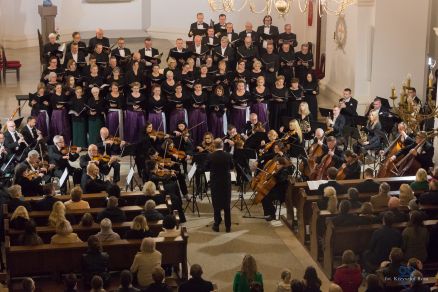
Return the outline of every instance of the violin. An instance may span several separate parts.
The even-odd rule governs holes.
[[[172,161],[171,158],[163,158],[159,156],[153,160],[158,163],[159,168],[160,167],[171,167],[177,162]]]
[[[153,137],[157,137],[156,138],[161,140],[165,138],[166,136],[170,136],[162,131],[157,131],[153,130],[150,134],[149,132],[149,136]]]
[[[169,175],[171,176],[175,174],[176,173],[172,170],[166,169],[157,169],[155,172],[156,175],[160,177],[169,176]]]
[[[60,149],[61,154],[66,155],[70,154],[74,154],[78,153],[78,147],[76,146],[65,146]]]
[[[97,161],[105,163],[108,163],[110,161],[111,157],[110,155],[105,154],[103,155],[100,154],[96,155],[92,157],[92,161]]]
[[[259,151],[259,156],[261,156],[265,154],[271,149],[274,144],[275,144],[276,140],[270,142],[266,144],[265,144],[264,148]]]
[[[114,137],[110,136],[104,141],[109,142],[110,142],[115,145],[119,145],[123,142],[122,141],[120,137]]]
[[[172,155],[176,155],[178,160],[184,160],[187,156],[185,152],[181,150],[177,150],[176,148],[171,148],[173,149],[169,149],[169,153]]]
[[[24,177],[30,181],[31,181],[39,177],[39,172],[37,171],[32,171],[30,170],[23,173],[23,175]]]

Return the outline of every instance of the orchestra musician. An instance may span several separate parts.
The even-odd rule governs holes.
[[[36,125],[36,118],[32,116],[28,116],[26,126],[22,127],[21,133],[29,148],[36,148],[39,142],[43,142],[43,136],[42,136],[40,131],[35,127]]]
[[[301,131],[305,140],[310,140],[312,137],[311,120],[312,122],[313,118],[309,109],[309,106],[307,102],[302,102],[299,104],[297,120],[300,126]]]
[[[369,114],[369,118],[365,130],[368,134],[364,138],[358,141],[359,142],[352,146],[356,154],[366,154],[368,150],[376,150],[381,148],[382,139],[378,131],[381,131],[382,128],[377,111],[371,111]]]
[[[224,144],[224,151],[225,151],[232,154],[234,153],[234,150],[235,142],[239,140],[243,140],[243,138],[237,131],[236,127],[232,124],[228,124],[227,135],[223,138]]]
[[[427,140],[427,132],[421,131],[417,133],[415,139],[415,143],[406,146],[396,153],[391,159],[393,161],[402,156],[407,156],[409,153],[417,163],[419,165],[424,169],[428,169],[433,166],[433,160],[432,162],[433,157],[434,149],[433,145]],[[409,171],[411,172],[416,173],[417,169]]]
[[[275,185],[268,194],[268,195],[263,198],[262,202],[264,213],[265,218],[267,221],[271,221],[275,219],[276,210],[273,204],[273,200],[279,200],[281,203],[284,202],[288,184],[288,177],[294,172],[292,163],[285,157],[281,157],[277,159],[277,166],[273,176],[275,179],[276,183]]]
[[[2,168],[5,162],[6,163],[8,159],[8,151],[5,147],[4,141],[5,143],[5,137],[3,132],[0,132],[0,168]]]
[[[270,160],[275,154],[274,150],[275,146],[275,145],[278,141],[278,133],[274,130],[270,130],[267,135],[268,139],[267,141],[261,141],[259,155],[259,162],[266,161]]]
[[[415,142],[416,141],[407,134],[408,129],[406,123],[402,122],[400,122],[397,126],[397,131],[399,136],[400,134],[400,142],[402,143],[403,147],[405,147]]]
[[[43,188],[41,183],[46,180],[50,180],[50,176],[44,180],[44,176],[48,173],[48,169],[39,166],[39,153],[35,150],[31,150],[28,154],[26,159],[21,163],[16,166],[15,171],[15,184],[20,185],[22,189],[22,193],[26,196],[35,196],[43,194]]]
[[[115,156],[111,156],[107,154],[99,154],[98,147],[94,144],[90,144],[88,148],[87,154],[80,156],[80,167],[85,171],[87,167],[90,162],[95,164],[99,167],[99,172],[103,175],[108,175],[112,167],[114,169],[113,182],[116,183],[120,180],[120,165],[117,160],[119,159]],[[105,129],[103,132],[105,133]]]
[[[66,169],[68,173],[67,180],[70,175],[73,176],[73,182],[75,185],[80,183],[82,170],[74,167],[70,165],[69,161],[76,161],[79,157],[79,152],[81,151],[81,147],[76,147],[66,146],[64,140],[63,136],[59,135],[55,135],[53,138],[53,143],[55,144],[49,146],[48,149],[49,163],[55,165],[54,176],[60,178],[63,174]],[[67,187],[66,180],[61,187],[61,193],[66,195]]]
[[[352,97],[352,90],[349,88],[345,88],[343,92],[343,96],[339,101],[339,106],[341,110],[341,116],[342,114],[345,118],[345,125],[351,127],[355,125],[355,123],[354,118],[358,115],[357,113],[357,109],[358,101]]]
[[[206,132],[204,135],[201,145],[197,146],[196,148],[196,152],[201,153],[212,153],[214,150],[214,135],[210,132]]]
[[[177,180],[179,190],[182,196],[189,200],[187,187],[185,179],[185,175],[181,172],[181,166],[182,162],[186,160],[186,153],[182,150],[177,149],[172,139],[168,138],[163,142],[161,146],[161,150],[163,153],[162,157],[165,159],[170,157],[172,164],[165,166],[169,169],[175,171],[175,176]]]
[[[327,126],[329,129],[330,135],[335,137],[337,138],[341,138],[343,133],[342,131],[345,125],[345,117],[341,114],[340,113],[340,109],[337,105],[333,107],[333,117],[328,117],[327,120]]]
[[[334,166],[335,168],[339,168],[342,164],[343,163],[342,152],[337,145],[337,141],[335,137],[331,136],[330,136],[326,138],[326,143],[328,144],[322,144],[323,150],[323,155],[319,158],[318,158],[316,162],[320,163],[323,158],[327,155],[331,156],[332,158],[332,162],[330,166]]]
[[[105,191],[110,185],[109,181],[104,181],[99,178],[99,173],[100,171],[98,166],[94,163],[89,163],[86,167],[86,169],[81,179],[81,187],[83,191],[84,194],[93,193],[97,193]]]
[[[16,155],[16,159],[19,160],[24,151],[28,146],[22,134],[18,133],[16,130],[16,126],[14,121],[8,120],[6,124],[7,128],[7,130],[4,134],[4,146],[6,149],[8,153]]]
[[[366,115],[367,117],[372,110],[377,111],[377,112],[379,116],[390,117],[391,115],[388,108],[384,107],[382,104],[382,100],[380,97],[376,97],[370,105],[366,113]]]
[[[356,179],[360,179],[361,171],[361,165],[359,161],[358,156],[350,150],[345,150],[343,156],[344,154],[345,161],[341,166],[338,171],[338,174],[337,179],[343,180]],[[341,175],[340,177],[341,173],[342,171],[342,177]]]

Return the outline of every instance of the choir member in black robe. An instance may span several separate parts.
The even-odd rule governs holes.
[[[64,68],[67,68],[67,65],[70,60],[74,60],[77,63],[83,64],[86,62],[85,57],[85,55],[83,51],[79,50],[79,46],[77,43],[73,43],[72,45],[71,43],[71,47],[70,51],[66,51],[66,53],[63,64]]]
[[[131,51],[130,49],[125,47],[125,40],[123,37],[119,37],[117,41],[117,47],[112,50],[111,52],[111,56],[115,56],[117,59],[117,65],[122,68],[126,68],[129,62],[129,57],[131,57]]]
[[[93,53],[97,44],[102,44],[103,47],[109,49],[110,45],[109,39],[106,37],[104,37],[104,33],[102,29],[101,28],[97,28],[99,29],[96,29],[96,36],[90,39],[88,47],[90,54]]]
[[[187,101],[188,97],[185,91],[183,91],[183,87],[181,83],[177,83],[175,87],[175,93],[167,99],[168,103],[169,123],[169,132],[171,133],[176,130],[179,122],[183,121],[188,125],[188,114],[186,108]]]
[[[151,97],[149,97],[147,105],[148,117],[147,121],[152,124],[154,129],[161,132],[167,132],[167,127],[165,111],[166,105],[167,104],[166,99],[162,94],[161,89],[158,85],[152,88],[152,93]]]
[[[302,84],[306,78],[308,72],[309,73],[312,69],[314,64],[313,61],[313,54],[309,52],[309,45],[307,44],[302,44],[301,49],[301,51],[296,53],[295,55],[296,61],[296,75],[299,79]]]
[[[229,42],[232,44],[233,44],[239,41],[238,34],[234,32],[233,25],[233,24],[229,22],[229,23],[226,24],[226,31],[221,34],[221,38],[225,36],[227,37]]]
[[[257,85],[257,81],[258,77],[263,76],[264,78],[266,73],[263,69],[262,71],[262,62],[258,60],[256,60],[253,62],[253,66],[252,70],[249,71],[248,76],[249,74],[248,78],[249,90],[252,91]]]
[[[108,54],[103,49],[103,48],[102,44],[96,44],[95,51],[94,49],[93,55],[94,55],[96,59],[96,63],[99,67],[102,73],[104,68],[105,69],[108,64],[109,58]]]
[[[244,59],[242,59],[237,62],[237,67],[235,71],[233,72],[232,81],[233,81],[231,90],[235,90],[236,86],[236,83],[239,81],[244,81],[247,85],[248,83],[249,73],[247,69],[246,71],[246,63]]]
[[[164,69],[163,73],[166,77],[168,71],[171,71],[173,74],[173,79],[178,82],[181,80],[181,76],[180,72],[181,72],[179,68],[177,68],[177,61],[173,58],[168,58],[167,60],[167,64],[168,66]]]
[[[251,100],[250,98],[251,104],[250,109],[251,113],[257,113],[258,121],[261,122],[265,129],[269,130],[269,126],[268,110],[268,106],[267,104],[271,97],[271,94],[269,88],[265,86],[265,80],[264,76],[259,76],[256,81],[256,86],[251,92]]]
[[[43,137],[49,137],[49,117],[51,114],[51,108],[49,103],[50,99],[50,95],[46,90],[44,83],[39,83],[37,87],[37,93],[29,95],[29,104],[32,108],[31,111],[31,115],[36,117],[37,121],[36,128],[42,133]]]
[[[250,94],[246,90],[246,85],[243,80],[239,80],[236,84],[236,90],[232,93],[230,97],[230,101],[232,105],[230,122],[236,127],[238,133],[242,133],[244,129],[246,122],[249,118],[249,109],[248,102],[249,104]]]
[[[213,88],[213,82],[210,77],[208,70],[208,68],[205,64],[200,66],[200,73],[196,81],[196,83],[200,83],[202,85],[203,91],[209,94],[212,92]]]
[[[281,47],[282,44],[286,43],[290,44],[292,52],[294,52],[294,48],[298,45],[296,34],[292,32],[292,29],[291,24],[285,24],[284,27],[284,32],[280,34],[279,35],[278,39],[278,43]]]
[[[91,96],[87,99],[88,117],[88,144],[96,144],[98,140],[99,134],[100,129],[104,126],[104,116],[106,108],[106,104],[104,99],[100,95],[100,89],[94,86],[91,90]]]
[[[265,81],[267,85],[267,86],[271,86],[274,84],[277,72],[278,72],[279,66],[279,57],[274,51],[274,45],[273,43],[269,43],[266,48],[266,52],[261,55],[261,61],[263,65],[265,74]]]
[[[191,130],[190,134],[196,146],[200,144],[205,133],[208,129],[207,122],[206,105],[208,98],[207,94],[202,91],[202,85],[199,83],[195,83],[193,92],[189,101],[191,108],[189,112],[189,126]]]
[[[253,41],[251,37],[247,36],[249,37],[245,37],[243,45],[237,48],[236,53],[236,58],[240,60],[241,59],[243,59],[247,61],[246,63],[246,67],[247,69],[251,69],[254,58],[259,58],[259,54],[258,49],[257,47],[253,45]]]
[[[235,50],[229,45],[229,41],[227,37],[222,37],[220,40],[220,45],[214,48],[214,57],[215,63],[217,63],[222,60],[226,61],[228,65],[228,67],[233,68],[235,65]]]
[[[93,65],[90,67],[90,71],[89,73],[86,77],[84,82],[86,87],[85,91],[85,95],[89,96],[91,94],[91,90],[94,86],[99,88],[104,84],[104,80],[102,76],[99,73],[99,68],[97,65]]]
[[[46,63],[48,66],[50,58],[53,56],[57,58],[58,64],[60,64],[60,60],[63,56],[63,52],[59,50],[60,44],[56,42],[56,34],[52,33],[50,33],[48,37],[49,41],[49,42],[44,45],[43,48],[43,55]]]
[[[126,80],[126,82],[128,85],[132,85],[134,83],[138,83],[142,86],[141,87],[144,85],[145,81],[143,73],[140,68],[140,64],[138,61],[134,61],[131,68],[127,72],[125,76]]]
[[[57,74],[57,79],[55,79],[59,82],[62,81],[63,74],[61,66],[59,66],[59,62],[56,56],[51,56],[48,61],[48,65],[43,71],[41,75],[40,81],[43,82],[48,82],[48,78],[50,73],[53,72]]]
[[[177,82],[175,81],[173,71],[168,71],[166,74],[166,78],[161,84],[161,86],[162,92],[165,98],[167,98],[171,96],[175,93],[175,89]]]
[[[140,135],[143,131],[145,124],[145,119],[144,112],[146,99],[144,95],[140,91],[140,83],[134,82],[131,86],[132,92],[127,98],[127,106],[125,116],[125,120],[124,139],[129,143],[136,143],[140,141],[141,137]]]
[[[269,120],[270,128],[276,130],[280,129],[281,123],[281,117],[285,115],[287,110],[286,103],[288,99],[288,89],[284,83],[284,76],[279,75],[274,85],[271,89],[271,99],[269,105]]]
[[[190,37],[194,37],[197,35],[204,36],[208,27],[209,27],[207,23],[204,22],[204,14],[199,12],[196,16],[197,20],[197,21],[191,24],[190,27],[188,35]]]
[[[117,67],[117,61],[116,57],[112,56],[111,56],[109,60],[108,66],[105,67],[102,71],[102,76],[106,82],[109,78],[111,78],[113,70]]]
[[[62,85],[58,84],[55,88],[55,92],[51,95],[50,102],[52,109],[50,128],[50,132],[51,136],[59,135],[63,136],[66,143],[69,144],[71,140],[70,123],[68,116],[68,100],[62,91]]]
[[[192,53],[192,57],[195,61],[195,67],[199,68],[204,61],[205,57],[209,50],[207,46],[202,44],[202,40],[201,36],[195,36],[194,39],[193,43],[188,46],[188,50]]]
[[[106,112],[107,112],[106,119],[106,126],[109,130],[109,132],[112,136],[116,136],[123,137],[124,128],[123,119],[123,111],[125,102],[123,92],[120,91],[117,83],[113,82],[111,85],[111,90],[106,97],[106,103],[107,107]]]
[[[226,134],[225,132],[227,128],[226,123],[227,119],[226,112],[226,106],[228,103],[228,98],[224,93],[224,89],[221,84],[215,87],[214,92],[208,100],[208,111],[209,113],[208,118],[209,124],[209,128],[212,133],[214,137],[222,138]]]
[[[218,69],[217,73],[213,75],[213,81],[215,85],[216,86],[220,85],[223,87],[224,91],[224,95],[228,97],[230,93],[230,81],[232,80],[233,76],[233,72],[227,70],[227,62],[226,62],[222,60],[218,64]]]
[[[280,48],[279,51],[279,59],[280,63],[279,74],[285,76],[285,80],[286,84],[290,84],[291,80],[295,77],[295,54],[290,44],[288,43],[283,43]]]
[[[219,36],[220,35],[224,32],[226,31],[226,15],[224,14],[219,14],[218,19],[219,20],[218,23],[214,24],[214,29],[215,35]]]
[[[263,20],[263,25],[258,27],[257,29],[257,33],[259,36],[259,44],[260,50],[266,49],[267,47],[268,41],[274,41],[278,38],[279,32],[278,27],[272,25],[272,18],[270,15],[266,15]]]
[[[188,55],[187,54],[187,50],[184,46],[184,40],[181,38],[177,38],[175,43],[175,47],[170,49],[168,55],[168,59],[172,57],[173,58],[177,61],[177,68],[181,70],[186,61]]]
[[[251,37],[253,43],[254,42],[258,42],[259,38],[259,37],[256,31],[253,30],[253,26],[251,22],[246,22],[245,25],[245,30],[241,31],[239,34],[239,38],[241,41],[243,43],[246,37]]]
[[[148,61],[146,57],[149,57],[156,58],[160,55],[158,49],[152,47],[152,40],[150,37],[146,37],[144,41],[144,49],[140,49],[139,51],[141,60],[144,60],[145,64],[145,68],[146,72],[151,70],[153,65],[158,64],[159,61],[157,59],[151,60]]]
[[[78,86],[75,91],[75,93],[72,97],[69,102],[69,107],[70,109],[69,114],[71,118],[72,126],[72,144],[81,147],[87,147],[87,112],[86,101],[83,95],[83,89]]]
[[[298,111],[299,105],[304,99],[304,93],[302,89],[299,84],[299,80],[297,78],[293,78],[291,82],[291,86],[289,89],[289,96],[287,104],[287,116],[289,117],[296,118],[298,115]]]
[[[214,29],[213,27],[209,27],[207,30],[207,35],[202,38],[202,42],[203,44],[208,46],[211,50],[219,45],[220,41],[215,35]],[[210,53],[211,55],[211,52]]]
[[[154,65],[153,67],[152,65],[152,70],[151,72],[147,74],[147,79],[146,79],[148,83],[148,88],[151,88],[156,85],[161,86],[161,85],[166,78],[164,75],[159,72],[160,68],[158,65]]]
[[[68,42],[66,46],[66,52],[70,52],[71,50],[71,45],[74,43],[78,44],[78,49],[84,54],[84,58],[88,56],[88,49],[86,43],[81,40],[81,36],[79,32],[73,32],[72,35],[72,41]]]
[[[305,101],[308,103],[310,112],[313,120],[317,120],[318,108],[317,96],[319,93],[319,87],[318,82],[312,74],[313,73],[308,73],[306,77],[306,80],[302,83],[302,87],[305,97]]]

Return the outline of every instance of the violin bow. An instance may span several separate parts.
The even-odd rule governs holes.
[[[207,121],[203,121],[194,126],[188,129],[188,131],[189,131],[205,123]]]

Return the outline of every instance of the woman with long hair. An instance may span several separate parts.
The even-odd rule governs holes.
[[[62,220],[66,220],[65,213],[66,215],[66,210],[65,205],[60,201],[58,201],[53,204],[52,210],[49,216],[48,220],[49,226],[54,227],[56,227],[58,223],[62,221]]]
[[[49,105],[50,96],[48,92],[44,83],[38,83],[37,90],[34,94],[30,94],[30,106],[32,107],[31,111],[31,115],[37,118],[36,127],[39,131],[40,130],[43,137],[49,137],[49,130],[50,128],[49,117],[51,113],[50,103]]]
[[[166,132],[167,128],[166,121],[165,109],[166,105],[166,98],[162,95],[162,91],[161,87],[157,86],[153,86],[152,90],[152,94],[148,101],[148,107],[147,105],[148,113],[148,120],[153,126],[156,131]]]
[[[322,283],[318,276],[315,268],[311,266],[310,266],[306,268],[303,278],[304,280],[305,287],[304,291],[307,292],[321,292],[320,288]]]
[[[222,138],[226,133],[227,126],[226,107],[227,102],[228,104],[228,99],[225,95],[224,87],[221,85],[217,85],[215,88],[213,93],[208,100],[209,113],[208,118],[209,124],[209,128],[212,133],[216,137]]]
[[[259,76],[256,80],[256,85],[253,89],[251,93],[251,99],[252,103],[250,107],[251,113],[257,113],[258,121],[262,123],[267,131],[269,129],[268,116],[268,108],[267,103],[270,95],[270,91],[265,85],[265,76]]]
[[[305,99],[309,106],[312,117],[312,119],[316,120],[317,118],[317,113],[318,107],[317,96],[319,93],[319,89],[318,80],[316,80],[312,73],[308,73],[305,80],[302,85],[303,91],[304,91]]]
[[[369,150],[378,150],[381,146],[381,138],[379,135],[378,131],[381,131],[382,127],[379,119],[379,115],[378,111],[370,111],[367,124],[364,131],[368,132],[366,137],[366,141],[360,140],[355,144],[353,145],[353,149],[355,153],[359,154],[363,153],[364,155]]]
[[[141,136],[140,133],[144,129],[145,125],[145,118],[144,114],[145,102],[146,100],[144,95],[140,92],[140,88],[141,84],[135,81],[131,86],[131,94],[127,98],[127,108],[125,114],[125,130],[124,128],[125,141],[129,143],[135,143],[139,142]]]
[[[313,135],[311,127],[311,122],[313,118],[309,109],[309,104],[306,102],[301,102],[298,109],[298,115],[297,120],[299,123],[301,130],[304,135],[304,140],[308,140],[312,139],[312,135]]]
[[[241,270],[237,272],[234,278],[233,285],[233,292],[250,292],[250,286],[253,282],[257,282],[263,286],[263,281],[262,274],[258,272],[257,265],[254,257],[248,254],[244,256],[242,263]]]

